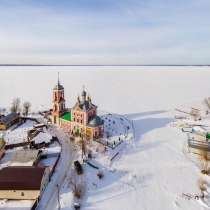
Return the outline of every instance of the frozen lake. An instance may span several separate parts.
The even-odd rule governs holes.
[[[11,102],[14,97],[20,97],[22,101],[31,101],[33,110],[50,107],[52,99],[52,90],[57,81],[57,72],[60,71],[60,80],[65,89],[66,102],[67,106],[71,106],[75,103],[77,95],[81,92],[83,84],[92,97],[93,102],[98,105],[101,110],[120,113],[138,113],[144,111],[151,111],[156,110],[171,109],[180,104],[190,104],[195,101],[200,101],[205,97],[210,95],[210,67],[200,67],[196,66],[180,67],[162,66],[164,67],[142,66],[118,66],[55,66],[0,66],[0,91],[0,107],[6,107],[10,106]]]

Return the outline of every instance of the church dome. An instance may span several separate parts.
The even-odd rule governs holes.
[[[83,90],[81,95],[84,97],[86,97],[87,94],[85,90]]]
[[[95,116],[94,118],[90,120],[89,125],[90,126],[95,127],[99,126],[103,124],[103,120],[98,116]]]

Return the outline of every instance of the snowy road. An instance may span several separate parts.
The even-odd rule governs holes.
[[[50,210],[57,209],[59,205],[58,204],[58,193],[60,189],[60,188],[65,180],[69,171],[73,160],[75,155],[75,151],[73,150],[73,146],[70,141],[68,136],[61,130],[54,128],[51,130],[51,134],[57,136],[61,144],[62,149],[61,152],[61,157],[55,171],[53,176],[47,187],[43,193],[43,194],[39,203],[36,209],[39,210]]]

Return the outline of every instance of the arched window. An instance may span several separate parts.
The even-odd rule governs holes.
[[[54,96],[54,100],[57,101],[57,93],[55,91]]]
[[[54,107],[54,111],[57,111],[57,105],[55,103]]]

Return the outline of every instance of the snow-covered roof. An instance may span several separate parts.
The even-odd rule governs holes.
[[[38,154],[39,151],[37,150],[32,150],[28,149],[26,150],[17,150],[13,156],[11,162],[13,163],[11,164],[12,166],[16,165],[20,165],[20,163],[29,163],[26,165],[30,165],[32,166],[34,162],[35,161],[36,161]]]
[[[23,142],[27,140],[27,131],[31,129],[35,123],[35,122],[28,120],[26,122],[14,130],[10,130],[6,131],[4,138],[7,144],[13,144]]]
[[[45,142],[45,143],[49,143],[51,141],[52,137],[49,133],[46,133],[40,132],[37,136],[33,138],[33,142],[34,140],[35,144],[39,144]]]
[[[19,116],[17,113],[11,112],[13,113],[11,113],[0,119],[0,122],[5,124],[9,124],[10,123],[20,117]]]

